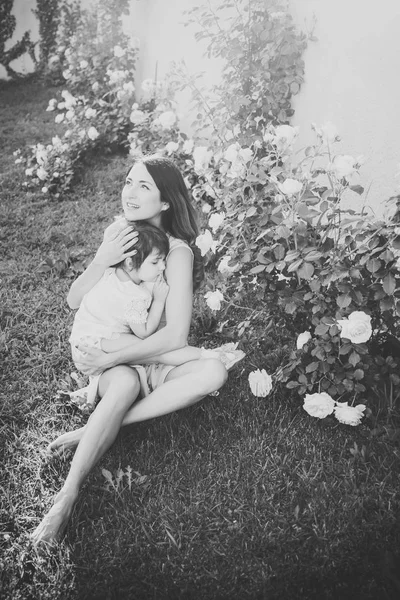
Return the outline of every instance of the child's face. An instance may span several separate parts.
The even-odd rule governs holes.
[[[160,274],[162,274],[165,269],[165,255],[160,254],[159,250],[154,249],[148,256],[141,265],[137,271],[138,278],[142,281],[150,282],[155,281]]]

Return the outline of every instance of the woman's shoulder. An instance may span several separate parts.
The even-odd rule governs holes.
[[[167,257],[176,249],[181,247],[186,248],[187,248],[193,256],[193,252],[188,243],[182,239],[176,238],[169,234],[167,234],[169,242],[169,252],[167,256]]]

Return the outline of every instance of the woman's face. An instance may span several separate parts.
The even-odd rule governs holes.
[[[133,166],[128,175],[122,193],[122,205],[125,217],[129,221],[140,221],[145,220],[160,228],[161,222],[161,212],[167,207],[161,201],[161,195],[153,179],[147,170],[144,164],[138,163]]]

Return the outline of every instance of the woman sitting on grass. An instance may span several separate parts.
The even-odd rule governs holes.
[[[89,387],[71,394],[76,404],[83,410],[91,410],[96,399],[99,379],[103,370],[86,363],[86,354],[79,347],[99,348],[108,353],[124,349],[153,334],[159,327],[164,311],[169,288],[163,276],[166,257],[169,253],[169,240],[164,231],[146,222],[137,222],[134,230],[139,234],[129,251],[134,250],[135,254],[126,258],[114,267],[106,269],[102,277],[84,297],[75,316],[70,339],[73,360],[76,367],[80,372],[90,377]],[[186,362],[203,358],[217,358],[225,364],[227,370],[243,357],[244,353],[240,351],[226,352],[220,349],[209,350],[186,346],[162,354],[153,358],[163,365],[163,374],[168,374],[164,365],[170,365],[169,370]],[[149,395],[150,391],[147,379],[155,371],[153,365],[131,365],[138,371],[142,395]]]
[[[165,306],[166,323],[152,335],[111,353],[95,348],[79,347],[85,354],[85,363],[100,370],[101,374],[98,381],[98,394],[101,399],[84,427],[61,436],[51,444],[51,449],[76,448],[67,477],[52,506],[32,535],[34,542],[52,543],[59,540],[69,520],[84,479],[115,439],[121,426],[147,420],[192,405],[222,386],[227,378],[227,370],[220,360],[213,358],[203,358],[184,363],[171,369],[170,365],[159,364],[159,355],[186,346],[191,321],[193,286],[200,282],[202,273],[201,258],[194,244],[198,231],[193,207],[180,171],[169,159],[151,156],[138,161],[129,171],[122,193],[122,207],[127,221],[146,221],[164,231],[169,237],[169,252],[166,258],[165,273],[169,288]],[[79,308],[83,298],[102,277],[107,269],[136,254],[131,247],[137,233],[130,227],[124,227],[118,222],[106,229],[103,241],[93,261],[82,275],[72,284],[68,297],[70,308]],[[140,383],[138,372],[128,364],[151,365],[146,378],[153,392],[135,402],[140,392]]]

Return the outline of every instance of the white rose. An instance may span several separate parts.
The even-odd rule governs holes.
[[[55,171],[53,174],[53,178],[58,178],[59,176],[59,172]]]
[[[46,187],[42,187],[42,193],[47,193],[48,192],[48,188]]]
[[[278,186],[280,190],[284,195],[291,196],[296,194],[300,192],[302,188],[302,183],[297,180],[289,178],[282,183],[278,183]]]
[[[286,13],[282,11],[280,11],[270,12],[269,16],[271,20],[278,20],[282,19],[286,17]]]
[[[98,138],[100,134],[99,133],[96,129],[96,128],[92,126],[88,129],[87,133],[88,137],[93,141],[97,139]]]
[[[95,92],[97,92],[100,86],[98,82],[94,82],[92,85],[92,90]]]
[[[335,174],[338,179],[347,178],[355,172],[356,168],[356,160],[352,156],[346,155],[337,155],[334,159],[329,168],[331,172]]]
[[[205,203],[202,207],[202,212],[206,214],[208,214],[212,209],[211,205],[207,203]]]
[[[250,388],[253,394],[258,397],[265,397],[271,392],[272,388],[272,379],[270,375],[263,369],[258,369],[251,372],[248,377]]]
[[[201,250],[201,255],[203,256],[210,250],[215,251],[215,243],[212,237],[212,236],[211,232],[207,229],[204,234],[200,234],[196,239],[195,243],[197,247]]]
[[[131,81],[127,82],[126,81],[123,85],[123,90],[127,93],[133,93],[135,90],[135,86],[133,82]]]
[[[372,334],[371,317],[362,311],[355,311],[351,313],[347,319],[341,319],[337,321],[341,329],[340,337],[348,339],[353,343],[363,343],[369,340]]]
[[[253,157],[253,153],[251,149],[249,148],[243,148],[239,150],[239,154],[240,158],[245,162],[243,163],[247,163],[251,161]]]
[[[116,45],[113,50],[114,56],[118,58],[120,58],[124,56],[125,54],[125,50],[118,45]]]
[[[146,94],[150,94],[151,95],[155,93],[157,86],[154,80],[150,79],[146,79],[141,83],[141,87],[142,91]]]
[[[306,331],[302,333],[297,337],[296,345],[297,349],[302,349],[303,347],[311,338],[312,337],[310,332],[308,331]]]
[[[241,149],[239,144],[237,142],[235,143],[230,145],[224,153],[223,155],[224,159],[230,162],[235,162],[237,159],[240,148]]]
[[[71,76],[71,72],[67,69],[62,72],[62,74],[64,78],[65,79],[69,79]]]
[[[208,167],[213,154],[214,153],[205,146],[198,146],[193,150],[194,167],[197,173],[201,174]]]
[[[165,147],[165,149],[169,155],[176,151],[179,147],[179,143],[170,141]]]
[[[220,262],[217,270],[222,274],[226,274],[228,275],[237,270],[238,265],[230,266],[229,265],[231,258],[229,255],[225,255]]]
[[[338,402],[334,410],[335,416],[341,423],[353,426],[359,425],[363,416],[366,406],[362,404],[355,406],[348,406],[347,402],[342,403]]]
[[[52,98],[49,102],[48,108],[47,106],[46,111],[52,111],[56,108],[58,103],[56,99]]]
[[[217,230],[222,224],[224,220],[225,216],[225,213],[221,212],[222,213],[215,213],[211,215],[208,224],[214,234]]]
[[[25,171],[25,175],[29,177],[33,175],[33,173],[34,169],[32,168],[27,168]]]
[[[244,177],[246,172],[246,168],[242,161],[240,159],[236,159],[238,160],[233,161],[227,173],[228,176],[234,178],[240,177]]]
[[[188,154],[192,154],[194,146],[194,141],[191,139],[187,140],[186,140],[183,145],[182,152]]]
[[[326,145],[333,143],[340,140],[336,126],[329,121],[324,124],[318,128],[313,122],[312,126],[320,140]]]
[[[219,290],[214,291],[216,292],[207,292],[204,296],[206,300],[206,303],[211,310],[216,311],[220,310],[221,308],[221,302],[224,300],[223,295]]]
[[[55,147],[59,147],[61,144],[61,140],[59,136],[54,136],[52,139],[52,145]]]
[[[81,60],[83,61],[80,61],[80,67],[81,69],[85,69],[87,68],[89,63],[85,60]]]
[[[146,113],[140,110],[136,109],[131,112],[130,119],[130,121],[134,124],[139,125],[146,121],[147,117]]]
[[[39,167],[37,170],[37,177],[41,180],[43,181],[47,179],[48,175],[47,171],[42,167]]]
[[[157,120],[163,129],[171,129],[176,122],[176,114],[172,111],[166,111],[162,113],[161,113],[158,118]]]
[[[326,417],[332,413],[335,407],[335,402],[330,395],[325,392],[320,392],[322,393],[306,394],[305,397],[303,407],[306,412],[311,416],[322,419]]]
[[[277,127],[276,126],[274,134],[271,138],[271,134],[267,134],[263,137],[266,142],[270,141],[276,146],[279,151],[283,151],[291,148],[295,141],[298,135],[299,127],[293,127],[289,125],[281,125]]]
[[[73,119],[75,115],[74,111],[70,110],[68,110],[65,115],[65,117],[67,120],[71,120]]]
[[[93,118],[96,116],[97,112],[96,110],[90,107],[88,107],[85,111],[85,117],[88,119]]]
[[[64,115],[65,117],[64,113],[59,113],[61,114],[56,115],[55,119],[55,123],[59,124],[60,123],[64,120]]]
[[[57,105],[57,109],[62,110],[65,108],[65,102],[63,101],[59,102]]]

